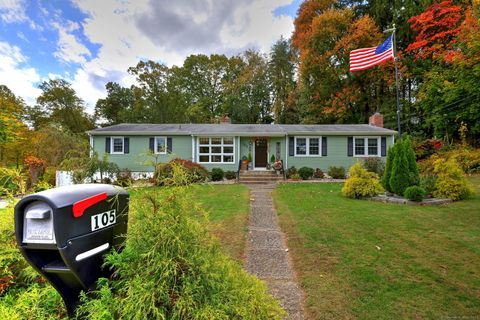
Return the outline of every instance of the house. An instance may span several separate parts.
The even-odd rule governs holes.
[[[198,163],[210,170],[217,167],[226,170],[237,171],[241,160],[251,154],[254,170],[264,170],[272,157],[283,160],[284,168],[306,166],[326,171],[331,166],[342,166],[347,169],[359,159],[366,157],[385,157],[389,145],[393,144],[396,131],[383,128],[383,116],[377,113],[370,118],[370,124],[300,125],[266,124],[230,124],[227,118],[219,124],[120,124],[88,131],[91,147],[100,156],[109,154],[109,161],[116,163],[122,169],[127,169],[135,173],[151,173],[154,167],[147,161],[152,159],[149,150],[155,154],[158,162],[166,162],[174,158],[188,159]]]

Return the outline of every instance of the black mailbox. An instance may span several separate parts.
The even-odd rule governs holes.
[[[109,185],[99,184],[85,184],[57,188],[44,191],[28,196],[19,201],[15,208],[15,228],[17,242],[22,253],[29,263],[51,283],[61,295],[66,305],[68,312],[71,316],[79,300],[79,293],[92,287],[99,277],[109,277],[109,270],[103,267],[103,255],[111,248],[119,249],[124,241],[127,230],[129,197],[127,192],[120,188]]]

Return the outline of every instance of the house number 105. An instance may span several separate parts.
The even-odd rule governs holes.
[[[115,210],[112,210],[91,216],[91,230],[93,231],[106,227],[115,223],[116,221],[116,214]]]

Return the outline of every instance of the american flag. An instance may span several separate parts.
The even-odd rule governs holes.
[[[393,58],[393,49],[392,36],[389,36],[383,43],[377,47],[365,48],[353,50],[350,53],[350,72],[364,70],[389,60]]]

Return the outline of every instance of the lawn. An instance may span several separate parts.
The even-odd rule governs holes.
[[[386,204],[362,200],[345,199],[340,192],[342,184],[283,184],[274,191],[274,198],[282,228],[286,233],[295,268],[306,295],[306,307],[310,319],[398,319],[402,318],[429,319],[480,319],[480,176],[470,178],[477,192],[474,198],[445,206],[427,207]]]

